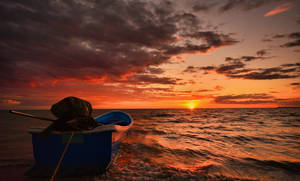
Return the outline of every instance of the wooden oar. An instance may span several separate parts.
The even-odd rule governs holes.
[[[23,116],[28,117],[34,118],[42,120],[51,121],[52,122],[56,121],[56,120],[48,118],[42,117],[37,116],[21,112],[12,110],[9,110],[9,114],[10,113]]]
[[[55,122],[56,120],[48,118],[38,116],[25,113],[17,111],[11,110],[9,110],[9,114],[10,113],[26,117],[29,117],[37,119],[44,120],[48,121]],[[120,123],[124,121],[122,119],[121,121],[113,122],[115,123],[105,124],[108,125],[115,125]],[[99,123],[98,122],[99,126],[104,124],[100,122]]]

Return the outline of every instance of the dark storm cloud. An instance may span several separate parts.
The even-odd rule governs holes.
[[[148,2],[144,1],[118,1],[114,0],[108,1],[42,1],[22,0],[10,1],[0,2],[0,57],[1,61],[0,72],[1,85],[26,84],[31,82],[55,79],[69,79],[86,80],[92,78],[113,77],[111,80],[130,73],[140,72],[152,66],[156,66],[170,61],[170,56],[182,53],[204,53],[211,49],[234,44],[238,42],[229,35],[215,32],[201,32],[201,22],[192,12],[178,12],[171,2],[163,1]],[[150,73],[158,74],[163,71],[156,69],[149,69]],[[186,40],[186,39],[203,40],[203,42],[191,43]],[[177,37],[183,38],[178,41]]]

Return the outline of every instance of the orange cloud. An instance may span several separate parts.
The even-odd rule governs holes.
[[[36,84],[32,81],[29,82],[30,87],[35,88],[36,86]]]
[[[290,3],[285,3],[283,4],[278,6],[264,15],[264,17],[274,16],[274,15],[285,12],[286,11],[287,11],[292,8],[292,4]]]
[[[17,105],[21,104],[21,102],[16,100],[6,99],[8,100],[2,100],[1,102],[5,104],[13,105]]]

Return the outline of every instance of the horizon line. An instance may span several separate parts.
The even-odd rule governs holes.
[[[300,108],[300,106],[280,106],[276,107],[206,107],[196,108],[192,109],[193,110],[200,109],[266,109],[283,108]],[[188,108],[96,108],[92,110],[148,110],[146,109],[151,110],[168,109],[182,109],[191,110],[191,109]],[[49,110],[50,112],[50,109],[0,109],[1,111],[16,110]]]

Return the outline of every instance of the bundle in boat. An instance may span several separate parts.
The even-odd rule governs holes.
[[[93,129],[98,126],[99,123],[94,119],[91,117],[92,113],[92,108],[91,104],[87,101],[74,97],[67,97],[51,106],[51,111],[58,119],[56,120],[42,132],[42,135],[46,135],[53,131],[80,131]]]
[[[112,140],[112,133],[117,131],[114,124],[122,126],[129,126],[131,123],[131,118],[128,114],[119,111],[115,111],[93,118],[92,117],[92,107],[90,103],[84,100],[74,97],[68,97],[51,106],[51,111],[57,118],[46,129],[40,128],[33,128],[28,131],[32,134],[33,151],[36,164],[25,174],[29,176],[53,176],[53,174],[65,176],[89,174],[94,173],[98,174],[106,171],[110,164],[112,159],[116,153],[121,142],[121,136],[119,140]]]

